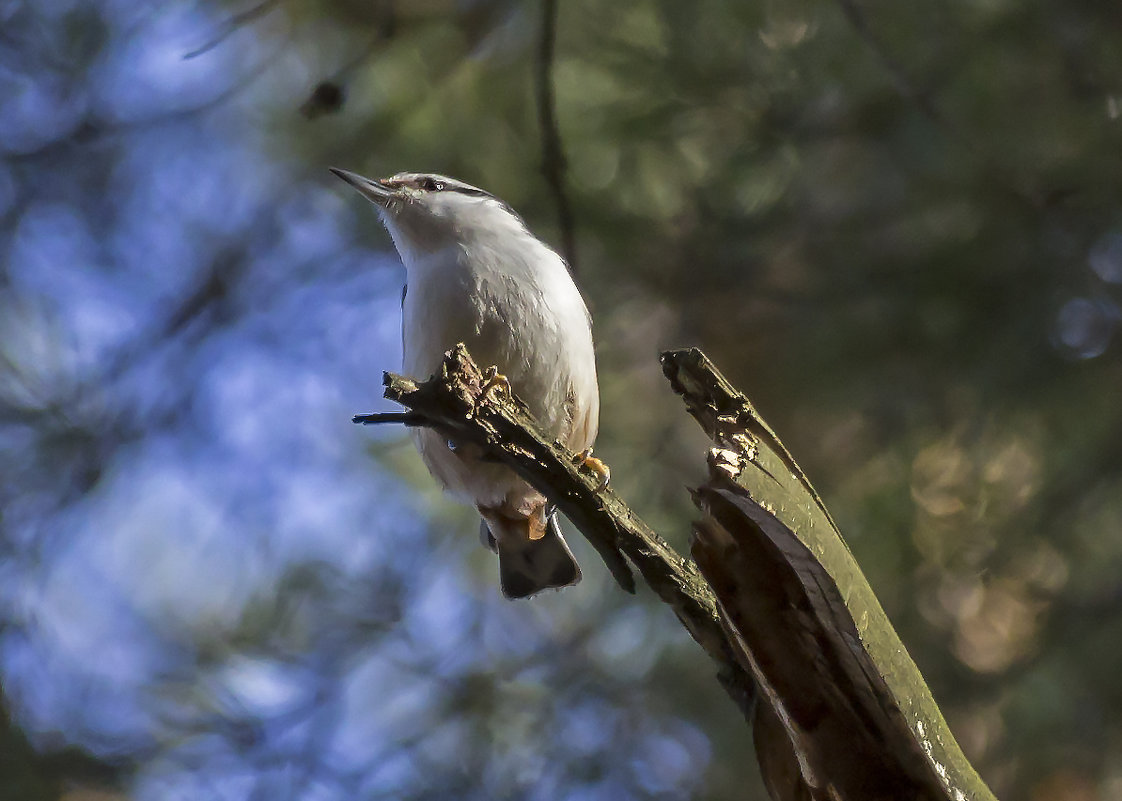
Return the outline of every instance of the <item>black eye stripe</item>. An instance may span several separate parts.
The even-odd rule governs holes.
[[[425,191],[436,192],[444,191],[453,192],[474,197],[492,197],[490,193],[476,188],[464,185],[450,184],[431,178],[426,177],[419,180],[417,184],[419,188]]]
[[[451,183],[428,176],[414,178],[414,186],[422,191],[431,192],[453,192],[467,196],[496,199],[491,193],[465,184]],[[513,214],[512,210],[503,201],[498,201],[505,208]]]

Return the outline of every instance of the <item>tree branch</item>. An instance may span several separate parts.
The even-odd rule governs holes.
[[[360,415],[355,415],[351,421],[356,424],[366,425],[387,424],[400,424],[410,427],[422,426],[426,424],[424,418],[413,413],[385,412]]]
[[[719,666],[719,678],[746,717],[750,715],[754,684],[736,660],[721,627],[713,594],[694,564],[680,555],[640,519],[611,488],[597,492],[598,477],[588,473],[570,451],[544,433],[520,401],[496,392],[482,392],[487,381],[462,344],[447,353],[440,375],[421,382],[387,372],[384,377],[385,397],[406,407],[409,412],[450,439],[479,445],[487,454],[503,462],[549,497],[596,549],[622,588],[634,593],[634,580],[620,551],[628,557],[650,587],[673,610],[687,630]]]
[[[224,23],[221,30],[209,41],[182,56],[184,60],[192,59],[204,54],[215,48],[223,41],[239,29],[266,14],[277,4],[278,0],[263,0],[256,5],[233,15]]]
[[[435,428],[450,440],[473,444],[510,467],[555,502],[598,551],[622,587],[635,590],[623,552],[656,594],[673,609],[691,635],[720,666],[718,677],[751,724],[762,774],[773,801],[994,801],[993,796],[964,757],[933,698],[815,490],[781,441],[744,395],[731,386],[697,349],[663,353],[664,373],[714,442],[708,456],[710,478],[693,495],[704,517],[697,523],[691,551],[696,563],[684,559],[646,525],[611,490],[597,491],[598,478],[582,471],[583,463],[559,443],[544,435],[519,399],[487,390],[488,382],[461,344],[447,353],[440,374],[422,383],[387,373],[385,396],[409,409],[406,414],[358,416],[356,422],[413,421]]]
[[[577,270],[577,259],[573,213],[564,187],[564,175],[566,168],[566,160],[556,114],[556,106],[552,72],[554,60],[558,7],[557,0],[542,0],[542,22],[537,63],[536,96],[542,141],[542,172],[555,198],[561,236],[561,251],[573,275]]]
[[[777,801],[873,801],[895,799],[942,801],[994,801],[991,793],[964,757],[919,671],[905,649],[816,491],[783,444],[744,395],[733,388],[699,350],[665,352],[661,358],[668,379],[714,442],[708,456],[710,478],[693,495],[702,513],[691,552],[719,601],[722,624],[738,658],[755,679],[761,696],[753,736],[762,773],[771,797]]]
[[[858,5],[857,0],[837,0],[845,16],[859,36],[863,39],[886,70],[894,87],[899,95],[915,104],[922,114],[938,126],[949,127],[949,123],[935,105],[928,89],[917,87],[909,77],[904,66],[881,39],[875,34],[862,8]]]

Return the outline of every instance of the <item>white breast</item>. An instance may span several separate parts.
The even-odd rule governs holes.
[[[503,236],[501,254],[492,242],[478,240],[407,262],[408,289],[403,305],[404,372],[416,378],[427,378],[438,370],[446,350],[463,341],[480,367],[496,366],[546,430],[576,451],[591,446],[597,431],[599,403],[591,329],[586,307],[562,259],[528,233],[515,240]],[[498,466],[474,464],[450,452],[433,432],[421,432],[417,440],[429,469],[453,492],[471,497],[476,503],[495,503],[495,496],[509,491],[513,474]]]

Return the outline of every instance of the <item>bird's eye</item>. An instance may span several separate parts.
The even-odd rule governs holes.
[[[445,184],[430,177],[425,177],[420,180],[418,184],[421,189],[425,191],[432,192],[441,191],[445,189]]]

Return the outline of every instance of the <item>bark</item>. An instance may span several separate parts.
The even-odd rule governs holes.
[[[408,413],[358,416],[356,423],[398,422],[435,427],[450,439],[472,442],[507,464],[554,501],[597,550],[621,586],[633,593],[635,584],[622,552],[720,668],[717,675],[753,726],[757,754],[770,796],[777,801],[911,799],[993,801],[992,795],[961,753],[920,673],[908,655],[817,493],[779,439],[748,401],[722,377],[700,350],[682,350],[662,354],[664,371],[689,410],[715,442],[708,454],[709,478],[693,495],[703,517],[696,525],[691,560],[684,559],[637,517],[611,489],[597,492],[597,482],[561,444],[545,436],[517,398],[483,390],[487,381],[461,344],[448,353],[440,375],[421,382],[387,373],[385,396],[408,408]]]
[[[755,726],[756,751],[772,798],[874,801],[881,799],[938,799],[992,801],[993,796],[960,751],[917,667],[910,658],[816,491],[780,440],[744,395],[733,388],[698,349],[663,353],[664,372],[693,415],[715,442],[708,455],[709,479],[694,495],[703,517],[696,527],[692,553],[718,598],[723,626],[738,658],[758,682],[761,700]]]

